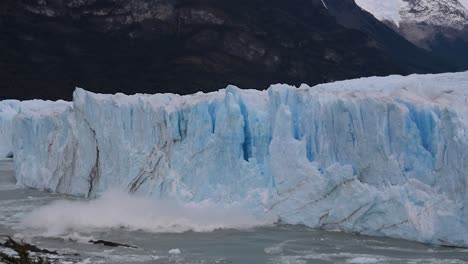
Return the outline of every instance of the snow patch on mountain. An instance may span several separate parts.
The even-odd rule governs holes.
[[[461,2],[457,0],[388,0],[384,1],[378,0],[356,0],[356,2],[360,7],[373,14],[378,19],[382,21],[389,21],[398,26],[403,22],[408,23],[423,23],[435,26],[449,27],[461,30],[468,25],[468,11],[466,7],[468,4],[468,0]]]
[[[396,25],[400,25],[399,24],[402,19],[400,12],[403,8],[407,5],[405,1],[401,0],[387,0],[383,1],[379,0],[355,0],[356,3],[363,9],[369,12],[375,16],[378,19],[382,21],[390,21]]]
[[[327,10],[328,8],[328,7],[325,2],[325,0],[321,0],[323,5]]]
[[[418,1],[412,0],[408,1],[408,5],[401,10],[402,16],[404,21],[410,23],[425,23],[437,26],[454,28],[460,30],[468,25],[468,10],[457,0],[430,0]]]
[[[467,9],[468,9],[468,0],[459,0],[462,5]]]

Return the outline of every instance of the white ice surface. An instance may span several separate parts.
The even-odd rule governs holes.
[[[75,90],[73,105],[54,112],[22,113],[14,118],[14,140],[13,148],[17,180],[24,185],[56,192],[92,197],[112,188],[116,188],[158,199],[169,197],[185,202],[209,201],[220,204],[235,204],[261,217],[276,217],[285,222],[326,229],[351,231],[362,234],[394,237],[438,244],[468,246],[468,133],[468,72],[450,74],[376,77],[296,88],[285,85],[274,85],[266,91],[244,90],[232,87],[212,93],[183,96],[168,94],[144,95],[100,95],[80,89]]]

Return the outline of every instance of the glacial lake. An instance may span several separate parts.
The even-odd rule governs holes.
[[[58,201],[78,199],[15,186],[12,160],[0,160],[0,234],[13,236],[17,239],[51,250],[55,250],[63,256],[61,263],[204,263],[268,263],[275,264],[312,263],[316,264],[327,263],[344,263],[435,264],[468,263],[468,249],[452,248],[427,245],[399,240],[360,236],[335,232],[318,231],[303,226],[275,225],[255,227],[242,230],[226,229],[207,232],[158,233],[131,230],[121,227],[95,229],[91,232],[71,232],[66,236],[56,236],[39,233],[23,225],[23,219],[32,211]],[[109,247],[88,243],[89,240],[106,240],[135,246],[137,248]]]

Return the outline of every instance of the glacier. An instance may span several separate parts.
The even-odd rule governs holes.
[[[37,111],[42,111],[46,109],[49,114],[52,112],[61,112],[64,107],[71,104],[70,102],[60,101],[53,101],[31,100],[27,101],[9,100],[2,100],[0,103],[0,159],[4,158],[9,157],[13,154],[13,145],[14,123],[14,118],[19,114],[23,112],[33,113]]]
[[[468,72],[446,74],[374,77],[311,86],[303,85],[297,88],[286,85],[273,85],[266,91],[244,90],[231,86],[217,92],[188,95],[164,94],[111,95],[97,94],[77,88],[71,102],[48,103],[49,107],[26,107],[12,115],[10,110],[0,125],[1,130],[9,131],[1,142],[2,148],[13,152],[18,184],[49,191],[85,197],[96,197],[108,190],[116,188],[157,200],[169,197],[186,202],[209,201],[219,204],[234,204],[247,209],[260,217],[272,217],[288,224],[300,224],[327,230],[340,230],[359,234],[390,237],[444,245],[468,247]],[[0,109],[9,107],[2,103]]]

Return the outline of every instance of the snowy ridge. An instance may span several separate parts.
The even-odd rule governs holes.
[[[436,26],[448,27],[461,30],[468,25],[468,10],[457,0],[432,0],[416,1],[408,1],[408,5],[404,7],[401,11],[404,21],[410,23],[425,23]]]
[[[81,196],[94,196],[114,187],[130,192],[147,195],[154,198],[173,197],[184,202],[209,200],[221,204],[236,204],[262,217],[276,217],[288,223],[327,229],[351,231],[367,235],[386,236],[440,244],[468,246],[468,141],[468,72],[452,74],[377,77],[325,84],[311,87],[304,85],[298,89],[285,85],[274,85],[266,91],[244,90],[232,87],[212,93],[183,96],[168,94],[146,95],[99,95],[80,89],[75,90],[73,105],[53,114],[20,113],[14,120],[14,140],[13,148],[18,183],[32,187]]]
[[[360,7],[373,14],[378,19],[382,21],[386,20],[391,22],[398,26],[403,22],[406,23],[424,23],[429,25],[453,28],[461,30],[468,25],[468,3],[465,1],[462,2],[457,0],[388,0],[384,1],[376,0],[356,0],[356,2]]]

